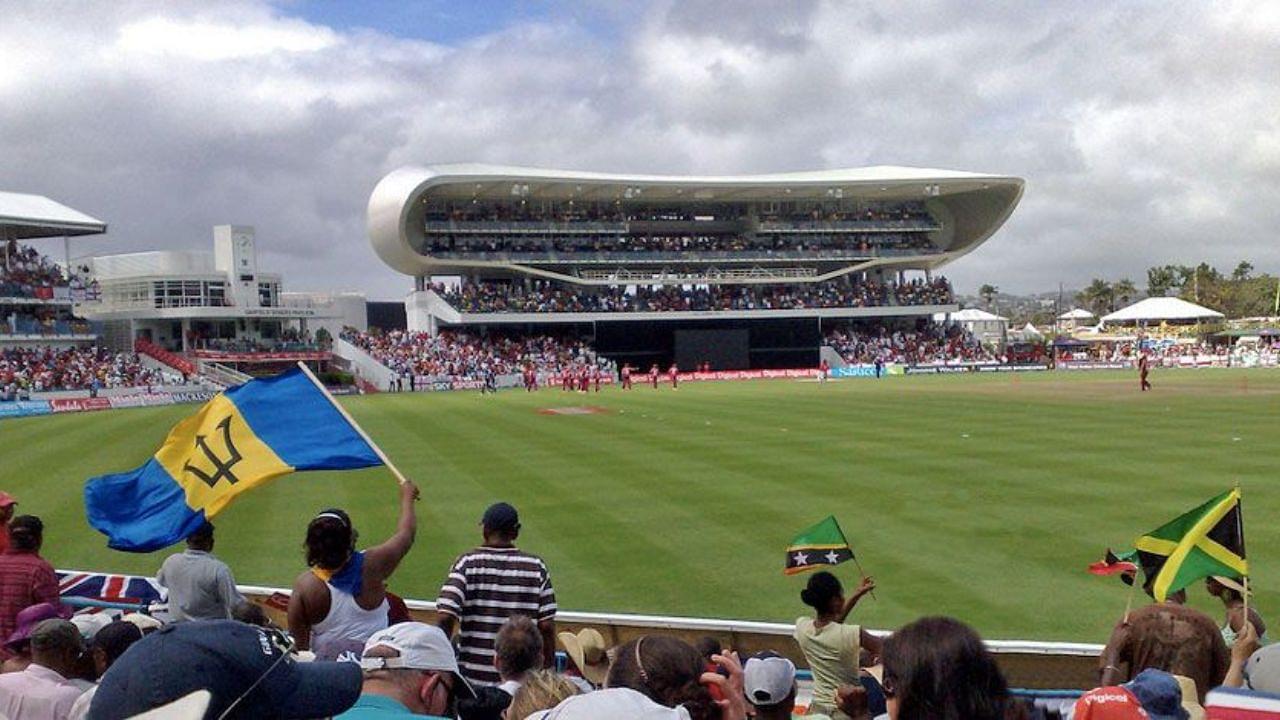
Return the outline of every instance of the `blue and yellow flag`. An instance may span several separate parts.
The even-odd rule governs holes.
[[[352,469],[383,464],[373,449],[332,404],[327,395],[300,370],[295,369],[271,378],[251,381],[221,393],[172,429],[161,447],[147,463],[134,471],[91,478],[86,485],[84,495],[88,523],[109,537],[109,548],[147,553],[180,541],[230,504],[239,495],[294,471]]]

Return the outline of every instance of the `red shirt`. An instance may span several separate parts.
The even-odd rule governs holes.
[[[0,638],[7,640],[16,628],[16,615],[29,606],[46,602],[59,603],[59,587],[55,571],[52,566],[35,552],[10,549],[0,556]]]

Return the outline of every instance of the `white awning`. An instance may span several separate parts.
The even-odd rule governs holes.
[[[1093,313],[1087,310],[1079,308],[1073,308],[1073,309],[1058,316],[1058,320],[1086,320],[1096,317]]]
[[[1178,320],[1221,319],[1225,317],[1222,313],[1178,298],[1168,297],[1146,298],[1120,310],[1102,317],[1102,323]]]
[[[18,239],[83,235],[105,233],[108,227],[105,223],[44,196],[0,191],[0,239],[12,237]]]

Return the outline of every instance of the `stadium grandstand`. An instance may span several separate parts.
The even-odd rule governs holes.
[[[390,267],[414,278],[415,289],[405,300],[407,331],[432,336],[445,327],[483,334],[501,327],[541,333],[549,329],[590,341],[595,351],[617,364],[722,370],[817,367],[820,355],[836,365],[847,362],[844,354],[823,352],[828,334],[849,332],[850,323],[871,323],[873,333],[915,332],[917,320],[958,310],[951,287],[937,270],[991,238],[1016,207],[1024,186],[1019,178],[925,169],[882,167],[749,176],[688,177],[609,174],[468,164],[396,169],[379,183],[368,202],[369,235],[374,250]]]
[[[76,304],[76,312],[100,324],[105,346],[121,351],[135,349],[185,374],[197,373],[224,384],[240,382],[252,375],[273,374],[299,361],[311,363],[319,370],[327,370],[333,360],[326,341],[346,327],[364,328],[365,297],[353,294],[320,295],[282,292],[282,275],[259,270],[255,230],[249,226],[222,225],[214,227],[213,251],[155,251],[84,258],[82,265],[95,290]]]
[[[156,385],[174,379],[157,366],[145,362],[132,352],[114,352],[98,346],[98,327],[75,314],[74,306],[97,291],[81,274],[68,270],[71,238],[106,233],[106,223],[44,196],[0,191],[0,363],[0,401],[26,401],[33,393],[82,392]],[[32,245],[30,241],[47,241],[62,237],[63,263],[56,261]]]

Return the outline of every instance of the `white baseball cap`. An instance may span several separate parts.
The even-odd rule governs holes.
[[[92,640],[101,629],[112,622],[112,618],[109,614],[105,613],[79,613],[72,616],[71,621],[81,633],[82,638],[86,641]]]
[[[744,666],[744,690],[748,701],[757,706],[767,706],[779,704],[790,696],[795,686],[796,667],[791,660],[771,652],[762,652],[748,659]]]
[[[526,720],[598,720],[602,718],[624,718],[628,720],[689,720],[690,716],[684,707],[671,708],[658,704],[640,692],[627,688],[609,688],[569,697],[552,709],[531,714]]]
[[[411,669],[440,671],[452,673],[459,682],[459,696],[475,696],[474,690],[460,673],[453,647],[440,627],[419,622],[406,622],[394,625],[373,634],[367,641],[359,664],[363,670],[396,669]],[[376,647],[385,647],[396,651],[399,655],[392,657],[368,656],[369,651]]]

